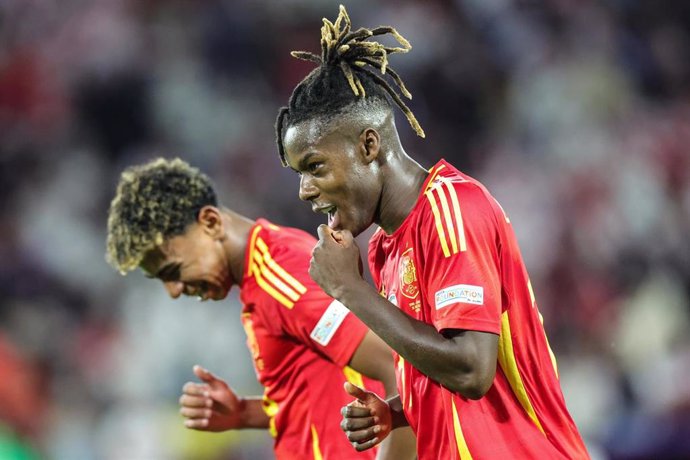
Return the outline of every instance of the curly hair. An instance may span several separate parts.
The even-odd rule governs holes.
[[[355,104],[365,102],[365,98],[369,103],[384,104],[387,108],[391,107],[390,99],[402,110],[411,126],[420,137],[425,137],[424,132],[414,115],[391,84],[384,77],[388,74],[404,97],[412,98],[399,75],[388,65],[388,55],[394,53],[407,53],[411,48],[411,44],[393,28],[388,26],[382,26],[372,29],[360,28],[351,32],[351,21],[344,7],[340,5],[338,17],[334,23],[324,17],[321,32],[321,55],[303,51],[293,51],[291,55],[299,59],[317,63],[317,67],[294,88],[287,106],[280,109],[276,121],[276,141],[282,164],[287,166],[282,138],[284,127],[309,119],[322,116],[329,120]],[[401,47],[388,47],[374,41],[367,41],[370,37],[389,34],[399,43]]]
[[[124,275],[139,266],[147,252],[157,247],[169,238],[183,234],[189,225],[195,222],[202,207],[208,205],[217,206],[217,199],[213,184],[210,178],[181,159],[171,159],[158,158],[145,164],[129,167],[122,172],[115,196],[110,205],[107,224],[107,244],[106,261]]]

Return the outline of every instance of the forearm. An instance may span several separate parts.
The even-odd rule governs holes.
[[[471,341],[460,347],[453,339],[444,337],[431,325],[417,320],[402,312],[394,305],[378,294],[372,286],[362,280],[361,282],[353,283],[340,291],[338,299],[367,325],[376,334],[403,358],[421,372],[448,388],[463,394],[465,388],[474,388],[478,367],[478,350]]]
[[[248,397],[242,398],[243,409],[242,416],[242,428],[247,429],[255,428],[260,429],[267,429],[269,426],[269,418],[264,411],[262,405],[262,398],[259,396]]]

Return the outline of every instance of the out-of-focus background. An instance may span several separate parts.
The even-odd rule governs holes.
[[[227,379],[242,395],[260,393],[244,343],[236,293],[223,302],[170,301],[162,288],[137,273],[122,278],[104,262],[105,216],[119,173],[125,167],[159,155],[180,156],[211,174],[226,205],[251,217],[266,216],[276,222],[314,231],[321,219],[297,198],[298,177],[280,166],[274,142],[274,115],[311,66],[288,56],[292,49],[318,50],[321,17],[336,18],[339,3],[311,0],[2,0],[0,10],[0,459],[271,459],[271,438],[260,430],[201,435],[184,429],[176,408],[179,392],[197,362]],[[690,2],[667,0],[439,0],[433,1],[351,0],[346,5],[356,26],[393,25],[412,42],[413,52],[390,59],[415,97],[410,105],[426,131],[427,140],[418,139],[400,115],[397,123],[408,152],[427,168],[443,157],[487,184],[513,221],[559,367],[569,407],[595,459],[690,459]]]

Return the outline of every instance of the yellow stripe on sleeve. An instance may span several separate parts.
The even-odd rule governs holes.
[[[466,460],[472,460],[472,456],[467,445],[464,437],[459,419],[458,412],[455,403],[451,396],[452,411],[453,417],[453,424],[455,437],[458,450],[461,459]]]
[[[443,225],[438,207],[435,200],[436,200],[433,194],[433,189],[426,191],[425,194],[429,202],[435,219],[435,223],[443,253],[445,257],[449,257],[451,255],[448,246]]]
[[[498,355],[498,360],[501,367],[508,380],[512,390],[523,408],[527,413],[530,418],[540,431],[544,434],[544,430],[529,399],[526,389],[520,375],[513,347],[508,311],[502,313],[501,322],[501,331],[499,340]]]
[[[266,264],[287,283],[300,294],[304,294],[307,290],[305,286],[292,276],[277,263],[273,260],[266,244],[261,238],[258,238],[256,243],[258,248],[261,253]]]

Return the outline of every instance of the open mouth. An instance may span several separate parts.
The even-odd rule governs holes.
[[[336,215],[337,209],[334,205],[328,213],[327,212],[328,219],[328,223],[329,227],[334,228],[334,223],[336,220]]]
[[[209,299],[211,295],[208,283],[203,282],[191,289],[187,295],[192,297],[196,297],[200,301],[205,301]]]
[[[319,209],[319,213],[320,212],[327,215],[327,218],[329,227],[334,228],[334,223],[336,222],[337,218],[337,207],[333,205],[334,206],[329,206]]]

